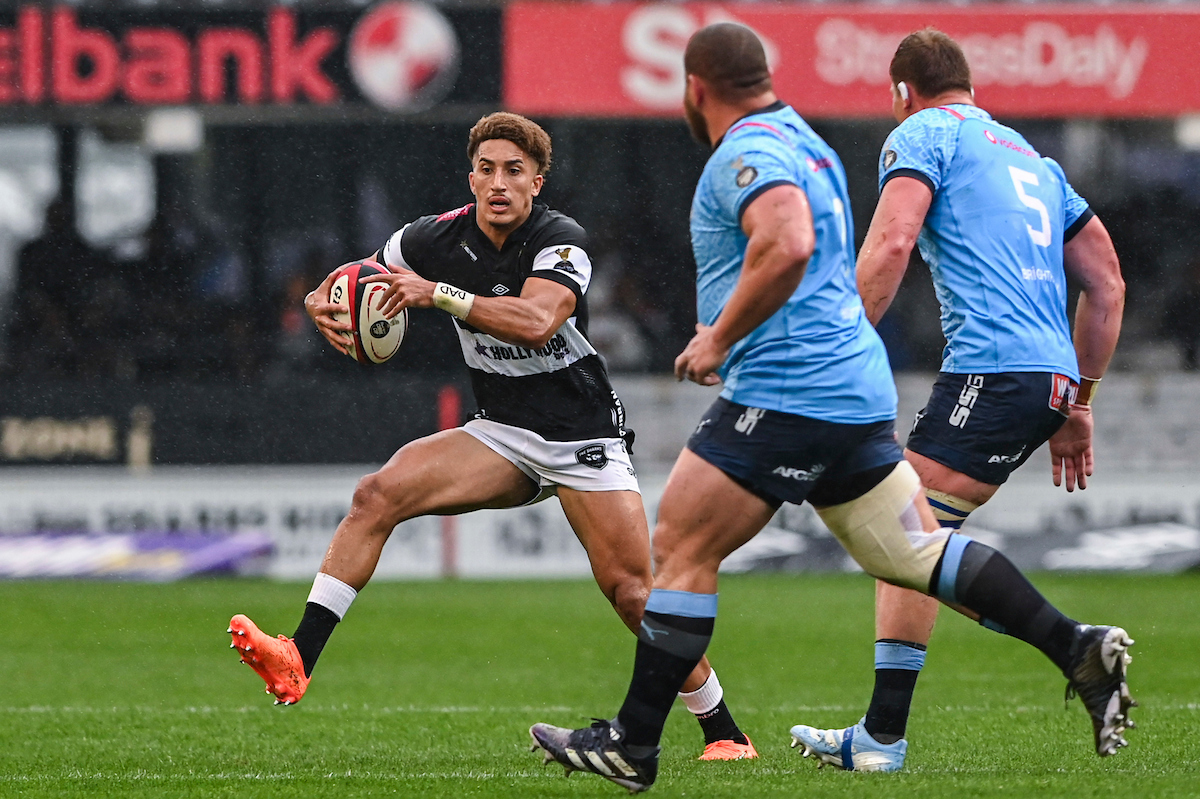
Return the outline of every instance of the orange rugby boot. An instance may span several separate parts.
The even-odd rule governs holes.
[[[275,695],[275,704],[293,705],[302,698],[310,681],[309,677],[305,676],[302,659],[292,639],[282,635],[272,638],[264,633],[245,615],[239,614],[232,618],[227,631],[232,635],[231,647],[239,652],[242,662],[250,666],[267,683],[266,693]]]
[[[698,759],[702,761],[751,759],[758,759],[758,754],[748,736],[746,736],[747,744],[741,744],[729,739],[715,741],[707,745],[704,752]]]

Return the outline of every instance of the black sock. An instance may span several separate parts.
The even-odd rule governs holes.
[[[657,746],[668,714],[682,685],[703,656],[712,635],[716,610],[716,595],[657,590],[651,592],[638,636],[633,677],[625,700],[617,716],[626,733],[625,741],[628,745],[650,747]]]
[[[717,741],[730,740],[743,745],[748,744],[748,740],[734,720],[723,698],[714,709],[696,716],[704,734],[706,745]]]
[[[884,744],[894,743],[904,737],[912,699],[919,673],[924,664],[926,646],[913,642],[881,638],[876,644],[875,662],[876,666],[874,691],[865,717],[864,726],[869,734],[878,742]]]
[[[1002,554],[988,546],[953,535],[934,573],[932,585],[940,598],[946,598],[979,614],[984,625],[1033,645],[1045,654],[1065,673],[1070,665],[1070,650],[1078,623],[1067,617],[1050,604],[1011,562]],[[948,564],[954,567],[954,575],[942,574]]]
[[[313,669],[327,641],[340,619],[333,611],[320,604],[307,602],[304,614],[293,636],[293,640],[302,659],[306,678],[310,677]]]

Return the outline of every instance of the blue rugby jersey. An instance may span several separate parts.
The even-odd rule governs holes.
[[[838,423],[859,424],[893,419],[896,413],[896,393],[884,345],[867,319],[856,287],[853,227],[844,170],[836,154],[793,109],[779,102],[734,123],[713,152],[697,185],[691,211],[691,239],[697,267],[698,318],[705,325],[713,324],[734,290],[742,268],[748,240],[740,225],[748,204],[770,188],[791,183],[804,191],[811,206],[817,244],[800,284],[784,306],[733,347],[719,373],[725,383],[721,396],[735,403]]]
[[[933,200],[917,243],[930,270],[941,309],[942,328],[947,341],[941,370],[948,373],[1055,372],[1078,378],[1078,368],[1066,313],[1066,283],[1063,265],[1063,246],[1093,215],[1086,202],[1070,187],[1059,164],[1038,154],[1023,136],[974,106],[958,104],[921,110],[904,121],[885,141],[879,163],[880,189],[893,177],[908,176],[922,181],[933,191]]]

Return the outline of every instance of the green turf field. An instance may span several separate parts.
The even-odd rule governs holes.
[[[616,711],[629,677],[634,643],[590,582],[420,583],[373,585],[360,597],[326,650],[306,698],[295,708],[274,707],[259,680],[227,647],[226,623],[231,614],[244,611],[268,630],[291,633],[307,593],[307,585],[242,581],[205,581],[168,585],[0,582],[0,796],[277,797],[427,796],[514,797],[622,796],[624,791],[594,776],[577,774],[569,780],[528,751],[527,726],[539,720],[575,727]],[[1077,700],[1063,711],[1064,682],[1040,653],[944,612],[916,696],[907,772],[897,775],[863,775],[816,768],[786,746],[791,724],[845,725],[857,719],[869,697],[872,653],[871,582],[860,576],[726,578],[712,655],[731,707],[763,756],[758,761],[706,764],[693,761],[702,747],[698,727],[680,704],[667,727],[662,771],[651,795],[705,797],[985,797],[989,796],[1152,797],[1200,796],[1200,621],[1197,617],[1200,574],[1181,577],[1039,577],[1036,582],[1067,612],[1087,620],[1122,623],[1136,640],[1130,685],[1140,702],[1130,747],[1103,762],[1092,753],[1090,724]]]

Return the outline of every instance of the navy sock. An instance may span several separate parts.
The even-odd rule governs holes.
[[[913,642],[890,639],[881,639],[875,642],[875,686],[864,723],[867,732],[879,743],[890,744],[904,738],[913,695],[919,673],[925,662],[926,646]]]
[[[653,589],[647,602],[638,639],[633,675],[627,696],[617,716],[626,733],[625,743],[640,747],[657,747],[668,714],[683,683],[704,655],[713,631],[717,605],[717,595]]]
[[[979,614],[983,625],[1031,644],[1048,656],[1065,674],[1070,664],[1070,650],[1078,623],[1067,617],[1045,599],[1014,565],[1000,552],[955,533],[950,538],[931,580],[931,588],[938,598],[961,605]]]
[[[314,602],[307,602],[301,622],[292,637],[302,660],[306,677],[311,677],[312,671],[324,647],[340,619],[332,610]]]

